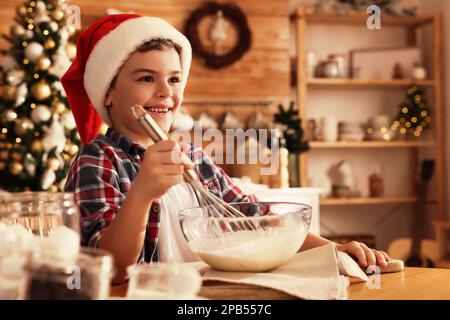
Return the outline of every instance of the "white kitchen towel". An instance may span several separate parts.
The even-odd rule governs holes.
[[[212,280],[253,285],[275,289],[284,292],[302,299],[347,299],[347,288],[351,282],[360,282],[369,280],[367,275],[363,272],[355,261],[345,253],[336,251],[335,244],[332,243],[327,245],[319,247],[295,254],[293,258],[283,265],[271,271],[259,273],[233,272],[222,272],[208,267],[206,271],[203,275],[203,280]]]
[[[187,183],[183,182],[170,188],[168,192],[163,196],[161,198],[161,209],[159,238],[160,254],[160,262],[166,262],[177,263],[197,261],[198,260],[197,256],[193,253],[189,247],[181,229],[179,215],[182,210],[199,206],[195,193]]]

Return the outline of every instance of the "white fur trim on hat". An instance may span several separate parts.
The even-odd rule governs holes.
[[[140,17],[130,19],[123,22],[113,30],[101,38],[96,44],[88,58],[85,69],[84,78],[84,86],[90,100],[102,119],[106,124],[111,125],[107,111],[104,105],[105,96],[113,79],[122,65],[128,59],[129,55],[133,52],[141,45],[146,42],[156,38],[164,38],[172,40],[182,48],[181,55],[181,90],[183,90],[186,84],[189,72],[192,56],[192,51],[191,46],[187,38],[170,24],[162,19],[154,17]]]

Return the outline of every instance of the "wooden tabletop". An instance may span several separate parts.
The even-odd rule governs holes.
[[[405,268],[404,272],[383,274],[381,276],[381,281],[377,282],[374,278],[368,283],[358,283],[350,285],[348,291],[348,299],[353,300],[390,300],[427,299],[450,300],[450,269],[410,268]],[[205,281],[199,295],[200,296],[211,299],[236,300],[264,300],[268,299],[273,300],[296,299],[296,298],[281,292],[271,289],[247,285],[230,284],[213,281]],[[126,295],[127,285],[113,287],[111,291],[111,297],[123,297]]]

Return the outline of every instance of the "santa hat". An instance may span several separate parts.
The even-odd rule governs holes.
[[[112,81],[127,58],[141,45],[150,40],[158,38],[170,39],[181,47],[181,91],[185,87],[190,67],[192,55],[190,43],[186,37],[166,21],[155,17],[144,17],[134,14],[117,14],[104,17],[90,26],[79,35],[77,42],[77,54],[72,64],[61,80],[67,95],[68,100],[75,119],[82,142],[86,145],[97,135],[103,120],[106,124],[111,125],[107,111],[104,105],[104,99]]]

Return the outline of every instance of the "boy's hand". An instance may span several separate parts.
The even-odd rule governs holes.
[[[153,198],[162,196],[173,186],[183,181],[183,170],[194,169],[194,164],[181,161],[183,157],[182,151],[179,144],[174,141],[167,140],[165,141],[161,141],[147,148],[140,170],[135,180],[139,186],[139,189],[141,193]]]
[[[345,244],[336,244],[337,250],[347,253],[354,257],[356,257],[361,267],[367,267],[373,265],[378,265],[381,267],[386,267],[387,263],[390,259],[387,253],[383,251],[377,251],[379,250],[370,249],[366,244],[355,241],[350,242]]]

